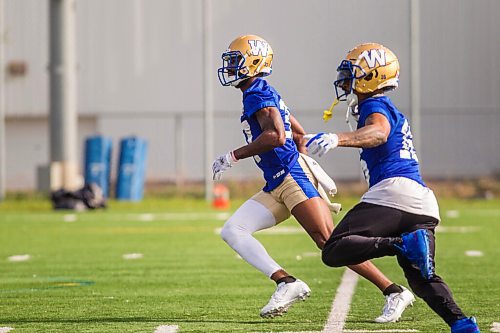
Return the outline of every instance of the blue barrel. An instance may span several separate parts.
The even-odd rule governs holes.
[[[95,183],[102,189],[104,197],[109,198],[110,179],[112,148],[112,139],[107,137],[99,136],[94,136],[86,139],[85,142],[85,153],[84,172],[85,184]]]
[[[120,151],[118,171],[116,187],[116,198],[119,200],[126,200],[137,201],[142,199],[143,197],[145,178],[145,173],[147,154],[148,144],[146,140],[135,137],[128,137],[121,140],[120,145]]]

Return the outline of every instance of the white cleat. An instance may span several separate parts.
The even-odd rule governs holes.
[[[310,296],[311,291],[307,284],[297,278],[296,282],[288,283],[283,282],[278,285],[276,290],[271,297],[270,301],[261,309],[260,316],[264,318],[272,318],[276,316],[280,316],[284,313],[286,313],[289,307],[294,303],[300,300],[304,300]]]
[[[400,318],[405,309],[409,306],[413,305],[415,298],[413,294],[406,288],[402,286],[403,292],[399,293],[393,293],[387,296],[386,297],[386,302],[383,309],[383,313],[378,317],[374,321],[378,323],[384,323],[397,322]]]

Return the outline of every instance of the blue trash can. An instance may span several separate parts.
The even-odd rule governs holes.
[[[112,139],[107,137],[99,136],[95,136],[85,139],[85,151],[84,174],[85,184],[96,183],[102,190],[105,198],[109,198],[110,179],[112,148]]]
[[[121,140],[120,145],[120,151],[118,171],[116,187],[116,198],[120,200],[140,201],[143,197],[148,143],[146,140],[135,137],[128,137]]]

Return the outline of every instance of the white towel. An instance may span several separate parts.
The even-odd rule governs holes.
[[[311,171],[313,175],[318,181],[318,191],[321,197],[327,204],[330,210],[336,214],[340,212],[341,208],[341,204],[337,203],[332,203],[327,193],[333,197],[337,193],[337,189],[336,185],[334,181],[323,169],[319,164],[319,163],[312,158],[304,154],[300,154],[308,166]]]

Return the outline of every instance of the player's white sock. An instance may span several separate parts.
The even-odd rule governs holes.
[[[276,224],[274,216],[265,206],[254,200],[250,199],[243,204],[229,219],[224,225],[221,232],[222,239],[242,257],[246,261],[269,277],[278,270],[283,269],[269,255],[266,250],[259,241],[252,236],[254,232],[272,227]]]

